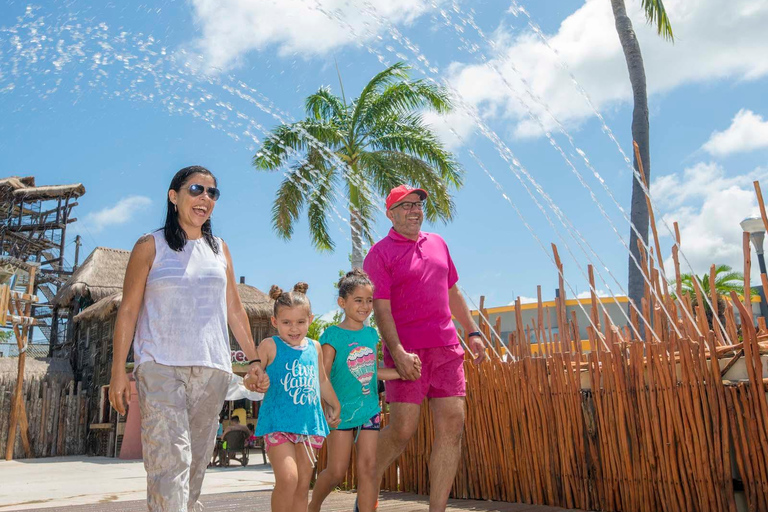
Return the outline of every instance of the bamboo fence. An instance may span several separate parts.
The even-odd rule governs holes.
[[[518,298],[515,309],[516,329],[506,341],[499,338],[500,326],[482,322],[481,329],[494,349],[485,351],[492,359],[478,367],[465,359],[467,386],[465,431],[459,467],[452,490],[452,497],[527,503],[590,510],[639,512],[736,511],[737,481],[741,483],[748,510],[768,511],[768,400],[766,396],[768,349],[768,330],[762,317],[753,328],[748,277],[743,298],[731,292],[730,307],[718,313],[716,295],[711,296],[715,317],[722,313],[725,325],[709,324],[702,303],[694,306],[690,296],[681,292],[678,257],[679,230],[675,224],[677,239],[672,253],[678,285],[674,296],[657,266],[659,249],[643,251],[643,271],[648,281],[639,314],[632,310],[630,325],[618,328],[607,315],[599,316],[591,267],[589,273],[592,288],[590,325],[586,329],[592,351],[583,354],[576,315],[566,316],[563,270],[556,247],[552,247],[561,282],[556,306],[557,332],[553,334],[550,320],[545,321],[540,292],[538,319],[524,327]],[[423,403],[419,428],[403,453],[385,472],[381,489],[429,494],[429,462],[434,434],[429,406]],[[743,379],[725,380],[737,364],[747,371]],[[347,474],[346,487],[356,486],[354,459]],[[745,276],[750,276],[749,241],[745,235]],[[766,229],[768,224],[758,182],[754,182]],[[318,468],[326,466],[325,449],[320,454]],[[767,291],[768,277],[760,276]],[[532,351],[531,334],[537,341]]]
[[[24,381],[22,394],[28,419],[28,434],[32,457],[41,457],[86,454],[86,445],[88,430],[87,417],[88,395],[81,387],[81,383],[76,384],[72,379],[67,382],[57,378],[31,378]],[[6,450],[8,437],[8,423],[10,415],[15,379],[0,377],[0,448]],[[21,441],[21,436],[17,435],[13,453],[15,458],[24,458],[26,454]]]

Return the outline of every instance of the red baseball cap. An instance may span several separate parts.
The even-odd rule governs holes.
[[[428,193],[424,190],[419,188],[414,188],[404,184],[392,189],[386,199],[386,209],[388,210],[395,204],[403,200],[408,194],[418,193],[422,200],[426,199],[428,197]]]

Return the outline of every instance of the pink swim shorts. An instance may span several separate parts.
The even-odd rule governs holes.
[[[264,435],[265,445],[267,451],[271,448],[285,443],[302,444],[308,442],[312,448],[318,450],[322,447],[325,438],[317,435],[306,435],[283,432],[274,432]]]
[[[463,366],[464,356],[464,350],[460,344],[448,346],[409,350],[409,352],[418,356],[422,362],[421,377],[415,381],[393,380],[385,382],[387,402],[398,402],[420,404],[426,398],[466,397],[466,384]],[[385,367],[394,368],[395,364],[388,350],[384,346],[383,353],[383,359]]]

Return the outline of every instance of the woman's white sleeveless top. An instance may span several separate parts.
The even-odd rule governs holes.
[[[134,360],[137,367],[142,363],[150,360],[160,364],[172,366],[206,366],[232,372],[228,330],[226,294],[227,284],[227,264],[221,239],[215,238],[219,245],[219,253],[215,254],[203,238],[187,241],[182,251],[176,252],[168,246],[162,230],[152,233],[155,243],[155,257],[147,279],[142,306],[138,319],[134,342]]]

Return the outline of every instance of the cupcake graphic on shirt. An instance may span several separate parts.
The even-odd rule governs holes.
[[[362,390],[364,395],[370,394],[370,383],[374,373],[376,361],[376,357],[374,352],[370,347],[358,346],[353,349],[349,354],[347,358],[347,364],[351,372],[362,385]]]

